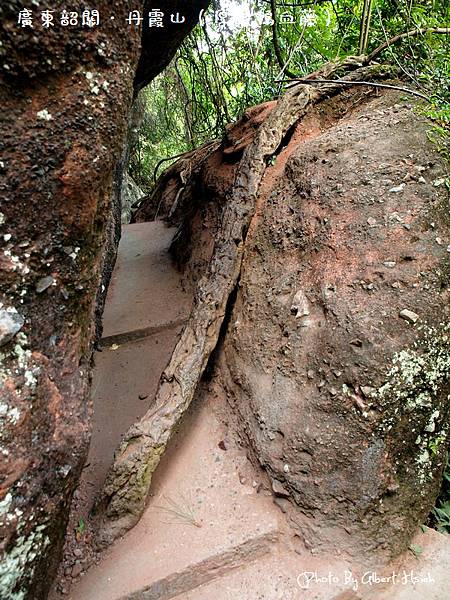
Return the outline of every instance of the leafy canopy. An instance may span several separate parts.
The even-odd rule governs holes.
[[[450,4],[442,0],[215,0],[207,11],[204,24],[196,27],[180,48],[170,66],[142,92],[138,102],[138,109],[142,121],[133,138],[130,163],[130,173],[141,187],[148,189],[152,186],[154,170],[160,159],[175,156],[198,146],[207,140],[221,136],[227,123],[240,117],[247,107],[272,99],[282,91],[281,79],[294,75],[300,77],[307,75],[329,61],[359,54],[362,46],[367,54],[394,36],[410,31],[449,26]],[[450,120],[449,61],[450,36],[430,33],[420,33],[387,47],[379,57],[384,62],[391,63],[402,72],[406,80],[430,98],[429,114],[444,124]]]

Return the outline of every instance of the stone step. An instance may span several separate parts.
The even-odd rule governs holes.
[[[233,600],[237,598],[241,600],[387,600],[450,600],[450,536],[441,534],[431,529],[416,534],[411,546],[417,554],[409,550],[385,568],[356,568],[343,561],[324,556],[320,557],[307,554],[298,556],[278,546],[272,552],[245,566],[228,573],[196,588],[176,596],[175,600]]]
[[[92,387],[93,410],[92,435],[88,458],[81,478],[78,511],[86,519],[95,496],[100,490],[116,449],[127,429],[145,413],[153,400],[161,373],[168,362],[189,312],[191,297],[181,288],[180,275],[172,264],[168,249],[176,229],[167,227],[162,221],[123,225],[117,259],[106,301],[103,319],[104,334],[101,345],[102,351],[96,353]]]
[[[95,354],[95,368],[93,373],[92,394],[94,410],[92,420],[92,434],[88,457],[82,476],[82,482],[86,490],[85,500],[86,510],[82,511],[86,517],[92,505],[94,495],[100,490],[108,469],[112,462],[115,451],[128,428],[145,414],[155,395],[160,375],[169,360],[182,327],[178,326],[138,340],[108,347],[104,347],[102,351]]]
[[[243,564],[251,563],[267,553],[274,542],[274,538],[270,534],[251,539],[225,552],[214,555],[198,563],[191,564],[184,570],[172,573],[163,579],[158,580],[135,592],[122,596],[121,600],[169,600],[187,590],[194,590],[194,594],[200,585],[236,569]]]
[[[309,600],[333,600],[339,596],[351,592],[351,583],[346,583],[343,575],[348,568],[348,564],[335,558],[313,556],[309,553],[302,556],[288,551],[281,546],[275,546],[270,554],[243,566],[205,584],[176,596],[175,600]],[[310,574],[317,573],[319,577],[326,577],[329,572],[336,574],[340,574],[338,583],[331,582],[307,583]]]
[[[250,561],[272,549],[279,534],[279,520],[282,514],[272,501],[272,497],[261,492],[258,480],[253,479],[253,470],[244,450],[232,442],[226,426],[216,414],[217,406],[210,401],[193,404],[154,477],[151,496],[144,516],[136,526],[106,552],[99,564],[92,567],[74,586],[69,597],[78,600],[117,600],[123,598],[168,598],[197,586],[220,574]]]
[[[167,227],[162,221],[156,221],[123,226],[117,259],[107,296],[103,318],[103,337],[119,336],[135,331],[144,331],[179,322],[185,319],[189,311],[191,299],[189,294],[184,291],[180,282],[180,276],[172,264],[168,249],[176,229]]]

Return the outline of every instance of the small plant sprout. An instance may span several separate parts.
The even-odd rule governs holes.
[[[78,521],[77,525],[75,528],[75,535],[78,542],[80,541],[82,537],[85,530],[85,522],[83,518],[84,517],[80,517]]]

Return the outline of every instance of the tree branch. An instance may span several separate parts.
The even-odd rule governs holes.
[[[379,46],[368,55],[364,57],[364,64],[368,64],[383,51],[387,48],[401,40],[407,38],[425,34],[429,33],[442,34],[450,34],[450,28],[422,28],[418,29],[415,29],[395,36],[386,41]]]
[[[422,98],[429,101],[428,97],[414,90],[394,85],[377,83],[365,81],[356,81],[337,79],[316,79],[298,78],[294,78],[290,81],[295,81],[301,83],[308,84],[315,84],[319,83],[332,84],[359,85],[363,85],[380,88],[385,88],[397,90]]]
[[[294,77],[294,74],[290,70],[286,68],[286,64],[283,59],[281,49],[279,43],[277,27],[276,18],[276,7],[275,0],[270,0],[271,11],[272,19],[272,31],[273,43],[276,57],[279,64],[280,69],[289,77]]]
[[[372,4],[372,0],[364,0],[363,5],[363,9],[360,22],[359,48],[359,52],[362,56],[366,53],[367,49],[369,33],[371,18]]]

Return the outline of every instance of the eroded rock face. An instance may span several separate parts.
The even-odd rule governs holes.
[[[127,26],[129,3],[98,1],[95,6],[102,18],[100,27],[59,27],[59,16],[67,4],[58,1],[52,4],[56,26],[45,30],[40,26],[40,11],[34,6],[34,28],[22,28],[16,23],[23,3],[12,1],[2,6],[2,86],[0,92],[3,124],[0,201],[1,263],[1,336],[0,415],[1,423],[0,516],[1,538],[0,586],[2,598],[16,599],[45,597],[59,556],[71,499],[87,450],[89,438],[89,403],[90,365],[95,328],[94,319],[97,292],[104,297],[120,231],[120,191],[125,130],[135,84],[140,87],[145,81],[135,76],[140,53],[141,29]],[[169,48],[153,45],[151,32],[146,32],[146,43],[152,45],[152,74],[160,72],[195,21],[191,19],[179,27]],[[81,15],[87,5],[74,0],[69,7]],[[169,3],[162,2],[159,8],[170,11]],[[147,9],[142,1],[132,8]],[[188,2],[192,15],[196,2]]]
[[[126,224],[130,222],[132,211],[132,206],[145,195],[129,174],[125,173],[123,180],[121,195],[121,220],[122,224]]]
[[[357,90],[350,90],[322,102],[296,125],[266,169],[258,195],[255,214],[248,231],[236,295],[216,357],[218,369],[230,401],[242,420],[242,431],[253,449],[255,457],[271,476],[275,495],[290,498],[296,509],[294,519],[309,547],[334,548],[371,560],[395,555],[406,547],[416,526],[426,518],[439,489],[448,441],[449,421],[448,394],[449,390],[448,195],[444,185],[445,167],[435,147],[427,141],[428,123],[394,93],[369,98]],[[195,163],[182,200],[190,209],[180,221],[181,244],[173,246],[189,281],[195,282],[205,272],[221,222],[221,214],[233,190],[233,177],[240,154],[226,157],[227,140],[200,165]],[[178,193],[175,164],[167,187],[159,192],[168,208]],[[250,129],[246,122],[235,124],[232,137]],[[215,195],[213,181],[223,181]]]
[[[185,278],[184,284],[194,289],[200,277],[206,271],[213,253],[215,238],[220,226],[222,212],[232,188],[244,151],[253,140],[257,131],[276,105],[275,100],[247,109],[239,121],[228,126],[223,139],[210,142],[186,154],[167,169],[158,180],[152,194],[144,198],[133,216],[132,222],[145,222],[159,217],[179,229],[173,241],[171,249],[174,258]]]
[[[396,554],[407,545],[413,530],[426,517],[438,492],[447,447],[449,418],[448,398],[450,369],[448,283],[448,195],[441,179],[445,170],[435,149],[426,141],[427,124],[411,109],[389,96],[370,103],[350,117],[308,140],[293,142],[249,232],[237,296],[224,342],[221,365],[227,388],[243,420],[243,427],[259,460],[279,488],[301,509],[297,521],[310,545],[334,545],[351,553]]]
[[[0,569],[0,587],[5,598],[42,598],[49,586],[62,541],[71,498],[86,453],[89,437],[89,412],[88,397],[95,300],[101,274],[114,168],[122,147],[126,117],[132,98],[132,84],[138,56],[139,32],[130,30],[128,37],[123,35],[123,23],[127,14],[127,2],[118,2],[113,6],[117,20],[105,22],[99,30],[65,30],[59,27],[47,32],[36,25],[33,32],[16,25],[20,3],[13,3],[2,20],[4,61],[8,66],[0,96],[4,122],[2,159],[3,181],[1,192],[2,234],[2,300],[4,310],[15,309],[25,322],[20,331],[2,348],[1,401],[5,409],[2,414],[1,518],[3,554]],[[109,14],[109,2],[96,3],[100,13]],[[85,6],[79,1],[70,6],[81,13]],[[66,8],[64,3],[56,3],[55,10]]]

